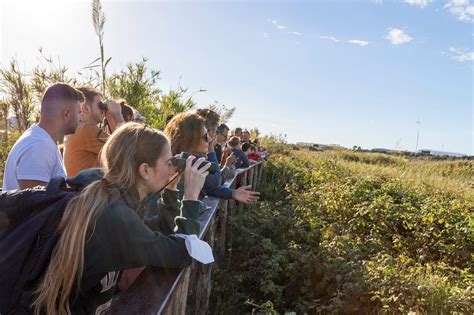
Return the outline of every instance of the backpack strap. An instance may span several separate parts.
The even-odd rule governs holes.
[[[46,189],[46,196],[48,196],[53,195],[59,191],[61,187],[66,187],[66,183],[65,178],[58,176],[57,177],[53,177],[48,183]]]

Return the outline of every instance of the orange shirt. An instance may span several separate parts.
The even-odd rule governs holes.
[[[99,154],[102,148],[109,136],[109,134],[105,132],[101,132],[97,124],[85,122],[81,122],[75,133],[67,136],[65,141],[64,152],[64,162],[67,176],[75,176],[80,170],[93,167],[100,167],[99,158]],[[111,130],[115,130],[116,124],[111,115],[106,115]]]

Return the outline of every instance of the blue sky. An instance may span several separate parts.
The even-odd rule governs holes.
[[[148,57],[150,66],[162,70],[159,86],[164,90],[177,86],[180,76],[182,85],[193,91],[203,88],[208,92],[193,95],[201,108],[215,100],[225,105],[238,107],[230,126],[257,127],[264,133],[286,134],[289,142],[335,143],[350,147],[356,144],[365,148],[386,147],[414,150],[416,141],[417,119],[421,121],[419,148],[474,154],[473,70],[474,0],[341,1],[245,1],[187,1],[104,1],[103,6],[107,19],[105,31],[106,54],[113,57],[109,70],[118,70],[128,62]],[[47,54],[60,57],[62,63],[69,66],[71,74],[98,57],[97,39],[90,20],[90,1],[3,1],[0,13],[0,62],[4,64],[15,55],[26,69],[37,62],[37,48],[42,47]]]

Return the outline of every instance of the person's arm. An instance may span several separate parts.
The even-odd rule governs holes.
[[[221,175],[220,171],[213,174],[208,175],[206,178],[203,189],[204,193],[209,196],[212,196],[228,200],[233,198],[233,189],[228,188],[221,185]]]
[[[167,268],[182,268],[188,266],[192,261],[186,248],[184,239],[171,235],[167,235],[158,231],[152,231],[134,211],[126,206],[123,202],[119,201],[111,205],[112,209],[106,209],[103,216],[98,219],[94,232],[96,241],[91,243],[88,253],[100,253],[101,260],[98,264],[96,272],[104,272],[134,268],[142,266],[153,266]],[[191,234],[199,234],[200,224],[197,219],[201,201],[185,200],[181,210],[181,216],[175,217],[176,233]]]
[[[219,165],[219,162],[217,158],[216,152],[212,151],[213,152],[208,152],[207,155],[207,159],[210,163],[211,162],[215,163]]]
[[[158,231],[164,234],[173,234],[176,227],[175,218],[180,215],[180,210],[181,202],[179,198],[179,191],[175,190],[165,189],[159,199],[152,199],[150,202],[154,208],[156,207],[155,211],[156,215],[149,217],[145,217],[144,220],[145,224],[153,231]],[[198,212],[202,212],[205,208],[205,204],[201,204]]]
[[[106,114],[107,123],[110,130],[110,132],[114,132],[117,128],[124,124],[125,122],[121,113],[119,114],[114,114],[109,111]]]
[[[222,166],[226,165],[227,159],[229,156],[233,154],[233,150],[228,147],[226,147],[222,152],[220,162],[221,166]],[[237,158],[234,153],[234,155],[236,158],[233,163],[237,160]]]
[[[242,163],[241,167],[244,168],[245,168],[249,167],[250,163],[247,156],[243,151],[241,154],[242,159]]]
[[[19,158],[16,166],[15,173],[20,189],[32,188],[39,185],[46,186],[53,175],[54,170],[56,166],[56,153],[51,151],[48,145],[42,141],[38,141],[23,152],[23,153]]]
[[[125,123],[121,111],[121,105],[118,103],[114,101],[109,100],[108,102],[107,100],[107,106],[108,110],[106,113],[106,117],[108,125],[110,129],[110,132],[113,132],[119,127]]]
[[[222,184],[225,179],[224,175],[221,172],[221,166],[219,162],[218,161],[216,153],[213,151],[214,152],[209,152],[207,153],[207,157],[208,161],[213,163],[217,173],[209,175],[210,176],[216,176],[216,179],[219,179],[218,183],[221,184]],[[218,176],[217,174],[218,172]]]
[[[214,147],[214,151],[216,154],[217,161],[220,162],[222,157],[222,147],[221,145],[217,143]]]
[[[18,182],[20,189],[21,190],[38,186],[46,186],[47,184],[47,182],[34,180],[18,180]]]

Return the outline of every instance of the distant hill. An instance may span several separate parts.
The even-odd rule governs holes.
[[[451,152],[443,151],[439,151],[427,149],[423,149],[418,151],[420,153],[429,151],[431,155],[438,156],[444,156],[461,157],[466,157],[469,155],[462,153]]]

